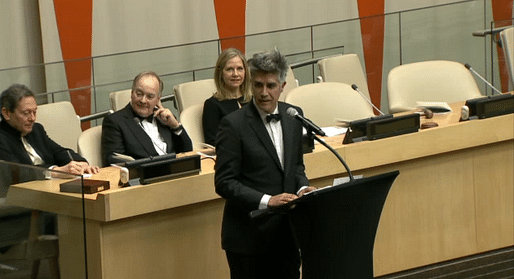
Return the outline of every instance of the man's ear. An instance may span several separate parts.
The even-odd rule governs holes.
[[[4,120],[10,120],[10,113],[12,112],[8,111],[7,107],[6,109],[4,106],[1,110],[2,115]]]

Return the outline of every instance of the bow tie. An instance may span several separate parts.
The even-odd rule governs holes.
[[[266,120],[268,123],[272,121],[270,120],[280,121],[281,117],[281,115],[279,114],[270,114],[266,116]]]
[[[148,115],[150,116],[144,117],[137,115],[137,118],[141,121],[145,120],[149,122],[150,123],[152,123],[154,116],[153,114]]]

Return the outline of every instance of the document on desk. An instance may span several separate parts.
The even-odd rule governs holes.
[[[345,134],[348,128],[344,127],[325,127],[321,128],[326,135],[326,136],[330,137],[339,135],[344,134]]]
[[[318,188],[312,191],[305,194],[305,195],[320,191],[328,188],[346,183],[350,181],[349,177],[340,177],[342,178],[338,178],[334,179],[333,183],[334,184],[323,187]],[[363,178],[363,175],[358,175],[354,176],[354,179],[359,179]]]
[[[444,102],[425,102],[417,101],[417,106],[421,108],[425,108],[430,110],[435,114],[443,114],[452,112],[452,110],[448,103]]]

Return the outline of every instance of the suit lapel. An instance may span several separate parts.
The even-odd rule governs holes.
[[[171,153],[173,150],[172,133],[170,129],[169,129],[157,120],[156,119],[159,133],[164,139],[167,145],[167,153]]]
[[[155,154],[156,152],[152,142],[150,138],[143,129],[139,123],[135,119],[136,115],[134,113],[130,104],[130,103],[123,109],[124,111],[125,123],[134,136],[146,151],[149,154]]]
[[[293,144],[294,140],[294,133],[293,133],[295,125],[294,121],[296,120],[289,116],[286,111],[287,107],[283,104],[279,102],[278,104],[279,112],[282,116],[281,118],[281,122],[283,137],[284,171],[287,172],[291,164],[291,160],[293,153],[293,146],[296,146],[296,144]]]
[[[256,133],[258,138],[279,168],[282,169],[275,147],[263,122],[253,102],[249,104],[250,108],[247,111],[248,116],[249,120],[249,125],[253,128]]]

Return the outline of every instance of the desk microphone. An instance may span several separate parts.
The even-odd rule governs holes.
[[[484,78],[475,71],[470,65],[471,64],[466,63],[464,66],[483,81],[491,88],[496,92],[501,95],[502,95],[502,92],[501,92],[497,89]]]
[[[296,109],[292,107],[289,107],[286,112],[290,115],[301,121],[303,125],[306,129],[311,130],[316,134],[322,136],[326,136],[326,135],[321,128],[308,119],[300,115]]]
[[[385,115],[382,111],[377,108],[365,95],[361,92],[356,84],[353,84],[351,85],[352,89],[353,89],[359,93],[370,105],[382,115]]]

